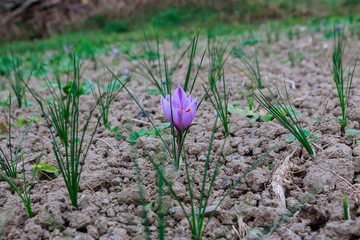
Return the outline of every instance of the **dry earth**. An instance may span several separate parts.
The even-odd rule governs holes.
[[[260,66],[264,84],[274,90],[276,83],[283,93],[285,80],[293,104],[301,113],[301,127],[321,134],[316,142],[317,159],[313,160],[297,143],[286,143],[285,138],[291,134],[275,120],[270,122],[252,122],[245,115],[231,114],[230,136],[225,145],[226,159],[217,178],[210,200],[210,205],[216,204],[234,181],[261,156],[277,143],[276,148],[234,189],[211,220],[204,239],[238,239],[235,229],[257,229],[261,231],[275,221],[309,192],[317,190],[315,197],[306,202],[306,206],[285,219],[272,234],[267,235],[265,239],[358,239],[360,235],[360,212],[357,194],[350,185],[360,184],[360,145],[350,136],[341,137],[339,125],[333,117],[340,116],[340,107],[330,68],[331,40],[322,40],[319,35],[315,41],[305,35],[291,43],[286,39],[270,45],[262,44],[259,49],[268,48],[270,57],[261,56]],[[2,221],[6,226],[4,239],[144,239],[137,187],[131,156],[130,146],[125,137],[118,139],[109,135],[101,124],[91,146],[81,179],[79,197],[80,208],[77,212],[72,210],[67,191],[62,177],[50,179],[36,177],[32,194],[32,204],[35,217],[29,220],[22,202],[6,182],[0,180],[0,209]],[[197,112],[186,141],[189,165],[195,180],[195,198],[199,200],[201,180],[210,137],[215,119],[215,112],[209,101],[205,100]],[[41,122],[32,126],[20,149],[33,155],[25,158],[28,173],[45,145],[43,160],[52,166],[56,166],[49,129],[41,116]],[[138,118],[140,110],[126,92],[122,91],[110,107],[110,126],[120,125],[120,133],[127,137],[126,123],[128,118],[134,119],[134,128],[149,127],[148,120]],[[167,192],[163,198],[165,208],[175,210],[166,216],[166,239],[191,239],[188,224],[177,202]],[[167,120],[161,108],[159,95],[148,95],[143,89],[152,87],[144,80],[135,76],[128,86],[157,125]],[[155,201],[157,197],[157,176],[141,145],[136,143],[147,202]],[[360,71],[356,70],[349,110],[349,120],[348,128],[359,129],[360,113]],[[227,64],[225,68],[227,85],[230,90],[230,102],[240,101],[243,108],[248,104],[237,89],[245,79],[244,75]],[[190,204],[184,166],[177,176],[168,171],[168,176],[173,178],[173,187],[190,212]],[[224,140],[223,126],[218,122],[212,152],[212,170]],[[289,48],[303,52],[304,60],[293,67],[286,61]],[[22,116],[32,116],[39,110],[37,105],[26,108],[13,108],[13,121]],[[206,62],[192,95],[200,98],[205,93],[200,84],[207,80]],[[93,102],[91,95],[81,97],[81,118],[85,119]],[[160,142],[158,138],[141,137],[151,154],[155,154]],[[342,202],[343,192],[348,198],[351,220],[344,221]],[[95,71],[90,68],[83,75],[92,80],[103,79],[103,69]],[[148,215],[151,225],[150,229],[155,239],[157,218],[156,213],[148,208]],[[358,50],[359,40],[348,40],[347,60]],[[176,84],[182,84],[187,65],[183,64],[173,77]],[[13,139],[17,145],[24,128],[13,130]],[[121,71],[126,68],[133,69],[125,56],[121,56]],[[230,56],[227,62],[241,67],[240,60]],[[8,150],[7,139],[0,135],[0,146]],[[284,199],[273,191],[276,186],[284,190]],[[252,231],[244,239],[254,239],[256,232]],[[32,84],[39,85],[43,81],[32,78]],[[318,122],[311,119],[314,115],[323,116]],[[266,161],[274,165],[271,170],[265,165]],[[234,38],[231,43],[237,44],[238,39]],[[113,59],[104,59],[110,65]],[[46,95],[48,90],[38,90]],[[169,159],[167,169],[171,169]]]

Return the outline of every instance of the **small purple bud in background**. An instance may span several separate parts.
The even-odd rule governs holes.
[[[64,52],[68,52],[68,48],[67,45],[63,45],[63,50]]]
[[[120,55],[119,54],[119,50],[116,48],[113,49],[113,54],[116,56]]]
[[[124,70],[124,75],[127,76],[129,76],[129,70],[127,69]]]
[[[340,24],[336,24],[335,27],[336,30],[340,30],[342,27],[342,25]]]
[[[261,24],[260,27],[260,29],[265,29],[266,28],[265,24]]]

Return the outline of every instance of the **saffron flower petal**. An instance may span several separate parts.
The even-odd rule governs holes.
[[[171,107],[170,104],[170,95],[167,95],[165,98],[161,97],[161,105],[164,113],[169,120],[169,121],[173,123],[175,127],[179,131],[185,131],[189,126],[193,120],[195,116],[197,108],[197,97],[193,102],[192,96],[187,97],[185,92],[180,85],[178,86],[173,95],[171,99]],[[172,108],[172,113],[170,112]]]
[[[197,107],[197,97],[195,100],[190,103],[184,111],[182,117],[183,117],[182,119],[183,129],[185,129],[189,126],[193,119],[194,119]]]

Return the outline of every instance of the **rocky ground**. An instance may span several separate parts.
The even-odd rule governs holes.
[[[330,67],[332,46],[331,40],[323,40],[320,35],[313,41],[310,36],[304,35],[299,39],[291,42],[286,38],[277,43],[256,45],[260,52],[260,67],[264,85],[274,90],[276,83],[283,94],[285,83],[292,103],[301,114],[299,118],[302,127],[319,134],[314,146],[317,156],[314,161],[297,142],[287,143],[285,138],[290,136],[289,132],[276,121],[265,122],[261,119],[254,122],[244,115],[235,113],[230,116],[230,135],[225,145],[225,160],[215,183],[208,205],[216,205],[229,187],[260,157],[276,144],[275,149],[240,182],[222,204],[206,230],[205,239],[238,239],[237,233],[252,229],[243,239],[254,239],[257,233],[275,223],[279,223],[272,233],[266,234],[265,239],[358,239],[360,235],[359,185],[360,181],[360,146],[352,136],[340,136],[340,129],[335,117],[342,115]],[[148,121],[141,117],[140,110],[126,92],[122,91],[111,106],[109,120],[111,126],[120,126],[119,132],[126,137],[120,138],[112,137],[101,124],[93,142],[81,177],[79,197],[80,210],[72,210],[65,184],[61,176],[50,179],[36,176],[32,192],[33,218],[28,219],[23,203],[6,182],[0,180],[0,210],[5,239],[144,239],[140,203],[131,154],[130,144],[126,140],[127,132],[126,123],[131,118],[135,129],[150,128]],[[205,159],[215,118],[215,111],[207,98],[198,110],[185,142],[189,165],[195,180],[195,198],[198,202]],[[22,145],[22,151],[34,154],[25,158],[25,167],[29,173],[44,145],[43,159],[48,165],[56,166],[49,130],[42,115],[41,122],[32,126]],[[186,218],[175,200],[165,191],[163,198],[166,215],[166,239],[190,239],[191,235]],[[153,87],[143,79],[136,75],[127,86],[148,112],[156,125],[167,121],[160,104],[160,96],[148,94],[144,89]],[[138,142],[136,146],[147,203],[157,200],[156,172],[148,160],[142,145]],[[229,102],[240,101],[242,109],[248,105],[237,88],[248,78],[230,65],[242,66],[240,60],[231,55],[225,66],[226,83],[230,91]],[[356,70],[349,109],[348,129],[359,129],[360,113],[360,71]],[[177,175],[171,174],[170,159],[167,160],[168,177],[173,177],[173,188],[190,212],[190,203],[184,166]],[[213,169],[225,137],[223,127],[218,121],[212,151],[210,169]],[[192,96],[200,98],[205,94],[201,84],[207,81],[208,62],[206,59]],[[18,109],[13,105],[13,121],[20,117],[33,116],[39,109],[37,105]],[[155,155],[160,144],[159,138],[143,135],[142,140],[151,154]],[[90,106],[94,105],[91,95],[81,97],[81,120],[85,120]],[[350,60],[358,50],[359,39],[348,39],[346,60]],[[151,232],[156,236],[157,217],[155,204],[154,209],[147,208]],[[174,75],[174,86],[182,83],[187,70],[187,64],[182,64]],[[104,71],[99,66],[98,70],[87,69],[83,75],[94,81],[98,76],[102,81]],[[301,52],[303,60],[292,66],[288,60],[288,51]],[[127,67],[131,74],[134,69],[125,56],[120,56],[120,65],[115,68],[122,72]],[[343,193],[347,196],[351,220],[345,221],[342,203]],[[18,143],[25,127],[12,129],[14,142]],[[300,200],[306,205],[286,217],[287,210],[296,205]],[[7,139],[2,135],[0,139],[0,147],[8,149]],[[33,86],[42,84],[42,79],[31,79]],[[104,57],[105,61],[111,66],[112,58]],[[46,96],[48,89],[37,90]],[[239,45],[234,37],[231,44]],[[205,46],[206,41],[200,41],[200,45]],[[317,121],[312,116],[321,116]],[[1,117],[5,121],[6,111]],[[92,121],[90,129],[96,125]]]

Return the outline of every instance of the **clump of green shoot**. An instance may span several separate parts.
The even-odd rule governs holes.
[[[52,138],[53,150],[57,161],[58,167],[65,182],[72,205],[75,210],[78,209],[78,192],[82,170],[91,144],[102,116],[103,112],[99,115],[92,131],[87,135],[87,130],[94,111],[99,103],[98,102],[91,108],[83,126],[80,126],[79,112],[79,107],[81,92],[80,70],[79,61],[74,52],[73,61],[73,79],[70,86],[65,93],[58,72],[55,72],[56,78],[56,86],[52,86],[48,78],[45,79],[51,92],[51,99],[48,98],[44,99],[34,92],[27,86],[40,106],[48,126],[54,129],[50,131]],[[59,136],[60,142],[57,141]]]
[[[286,34],[288,37],[289,41],[292,41],[293,39],[293,33],[292,29],[288,29],[286,32]]]
[[[7,175],[1,168],[0,171],[0,178],[1,178],[8,183],[11,187],[17,194],[19,196],[25,207],[29,218],[33,218],[33,214],[31,206],[31,190],[33,186],[33,182],[35,175],[35,171],[33,171],[31,180],[29,183],[27,180],[24,162],[24,155],[22,152],[19,157],[22,161],[22,178],[18,175],[14,178],[7,176]]]
[[[277,23],[274,29],[275,29],[274,33],[275,31],[275,42],[279,42],[281,29],[280,30],[280,25],[278,24]]]
[[[0,57],[1,59],[1,63],[3,66],[5,70],[5,76],[7,80],[7,81],[14,93],[16,97],[18,106],[20,109],[23,105],[23,103],[27,106],[26,94],[25,93],[26,88],[24,82],[26,83],[29,82],[32,72],[30,72],[26,77],[25,72],[22,60],[20,57],[18,57],[11,55],[13,56],[7,57]]]
[[[289,130],[289,131],[308,152],[311,156],[315,160],[316,154],[312,147],[305,130],[301,127],[299,122],[295,111],[290,102],[289,95],[285,84],[286,96],[289,107],[287,107],[283,98],[280,93],[279,89],[276,87],[277,93],[277,98],[274,93],[268,88],[270,95],[270,100],[265,96],[261,90],[259,90],[259,96],[255,94],[254,96],[256,101],[265,109],[269,112],[268,113],[278,120],[280,124],[284,127]]]
[[[228,109],[228,97],[229,93],[226,90],[226,83],[224,71],[224,66],[230,54],[226,54],[229,42],[225,44],[223,41],[218,40],[209,33],[208,40],[208,48],[210,67],[208,79],[209,81],[209,89],[206,89],[204,85],[203,86],[207,96],[220,117],[222,123],[224,127],[226,136],[229,136]],[[222,83],[222,90],[218,89],[217,82]]]
[[[243,81],[242,88],[238,88],[238,89],[248,103],[248,108],[251,112],[252,111],[255,109],[254,88],[254,76],[250,74],[251,75],[245,74],[247,73],[243,70],[245,69],[240,68],[237,66],[232,64],[231,66],[235,67],[235,68],[241,72],[243,72],[248,78],[250,82],[250,84],[246,84],[244,80],[244,83]]]
[[[103,123],[106,128],[111,131],[113,130],[109,124],[108,120],[109,112],[109,107],[112,102],[124,87],[122,86],[128,84],[127,83],[131,78],[131,76],[129,77],[125,75],[123,76],[119,76],[118,74],[118,79],[123,82],[123,85],[122,85],[117,82],[119,81],[113,78],[115,77],[111,76],[111,77],[107,84],[102,88],[101,89],[98,79],[97,82],[97,89],[96,91],[95,87],[91,87],[91,91],[95,100],[100,104],[98,104],[99,112],[102,113],[102,117]]]
[[[228,137],[230,134],[229,130],[228,115],[228,98],[229,92],[226,92],[226,82],[224,73],[223,73],[218,77],[216,78],[212,73],[209,77],[210,90],[207,90],[203,84],[204,89],[208,98],[219,116],[223,126],[224,126],[225,134]],[[217,82],[221,82],[222,84],[222,91],[218,89]],[[209,93],[211,92],[212,94]]]
[[[343,65],[343,59],[346,42],[346,37],[343,30],[341,30],[341,27],[334,27],[333,36],[334,46],[333,44],[332,63],[332,69],[333,77],[336,87],[340,103],[341,110],[342,112],[342,116],[337,118],[338,122],[340,125],[340,130],[342,137],[345,133],[345,129],[347,125],[348,121],[347,113],[350,97],[352,82],[358,58],[356,58],[353,68],[347,67]],[[346,74],[346,68],[348,69]]]
[[[8,100],[9,102],[8,107],[9,105],[9,117],[7,125],[8,129],[7,131],[9,144],[9,150],[8,154],[0,147],[0,168],[6,175],[7,176],[11,178],[16,178],[18,177],[17,168],[18,162],[21,157],[20,154],[20,148],[23,141],[32,123],[35,121],[36,117],[37,116],[33,117],[28,126],[23,134],[17,147],[15,153],[13,151],[12,146],[13,148],[11,130],[12,125],[11,120],[11,114],[12,110],[11,108],[12,100],[11,93],[10,91]]]
[[[249,75],[251,79],[256,80],[259,89],[263,88],[262,87],[261,79],[261,75],[260,71],[258,55],[257,50],[255,50],[253,55],[254,57],[254,63],[247,59],[243,56],[240,57],[240,59],[243,64],[247,70],[248,74]]]
[[[219,78],[220,75],[222,75],[225,63],[230,55],[227,51],[229,44],[229,42],[225,42],[224,40],[216,39],[216,38],[210,31],[208,34],[208,50],[210,66],[210,75],[216,77],[214,78]]]
[[[19,196],[25,207],[29,218],[33,217],[31,206],[31,191],[35,175],[34,171],[30,182],[27,181],[26,173],[24,163],[24,153],[19,151],[22,142],[26,134],[33,122],[31,121],[24,133],[14,155],[12,151],[11,130],[11,107],[9,110],[9,119],[8,123],[9,129],[9,150],[7,155],[6,152],[3,148],[0,147],[0,178],[7,182],[10,186],[17,194]],[[22,176],[19,175],[17,168],[20,159],[22,162]],[[11,94],[9,97],[11,106]],[[41,158],[41,154],[39,158]]]
[[[270,44],[272,39],[271,40],[272,33],[273,31],[271,27],[267,27],[266,30],[267,43]]]
[[[199,35],[199,31],[194,35],[189,45],[183,52],[179,53],[179,46],[175,44],[175,50],[172,57],[171,66],[169,64],[168,56],[165,50],[161,51],[161,43],[159,35],[159,30],[157,25],[154,25],[155,47],[151,45],[149,39],[144,30],[145,44],[142,45],[142,49],[145,55],[142,57],[134,52],[129,53],[131,59],[135,59],[139,65],[135,65],[133,66],[139,70],[135,71],[135,72],[151,83],[163,97],[171,93],[171,88],[172,78],[179,65],[188,52],[190,51],[187,73],[185,79],[185,83],[183,88],[186,92],[189,86],[191,93],[203,61],[206,50],[204,52],[197,70],[195,77],[191,80],[190,76],[195,63],[195,59]]]

